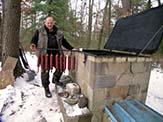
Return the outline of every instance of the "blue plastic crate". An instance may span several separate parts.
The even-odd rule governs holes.
[[[112,122],[163,122],[163,116],[157,112],[155,111],[154,110],[143,103],[135,99],[129,99],[131,100],[126,100],[119,102],[114,103],[111,108],[106,107],[104,108],[104,112],[106,112],[109,116],[111,118]]]

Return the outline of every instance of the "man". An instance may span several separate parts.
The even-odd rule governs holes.
[[[31,43],[30,48],[34,51],[36,51],[37,47],[39,49],[47,49],[47,50],[43,50],[41,53],[45,54],[46,52],[48,55],[53,54],[54,59],[55,57],[56,55],[62,53],[60,50],[62,45],[64,47],[67,49],[72,50],[73,48],[67,41],[55,25],[54,20],[52,16],[47,16],[45,20],[44,26],[37,30],[36,31],[31,41]],[[49,89],[49,69],[50,71],[49,67],[48,70],[42,69],[41,70],[41,78],[42,84],[45,90],[45,96],[49,98],[53,96],[52,95]],[[62,85],[59,81],[60,78],[62,74],[62,71],[58,70],[56,70],[53,75],[53,77],[52,82],[57,84],[58,85]],[[58,50],[48,50],[49,49],[60,49]],[[53,62],[54,67],[55,67],[55,63]],[[54,61],[56,60],[52,60]]]

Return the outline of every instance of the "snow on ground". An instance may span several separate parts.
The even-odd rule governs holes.
[[[163,68],[162,70],[159,68],[154,68],[151,72],[149,84],[147,97],[146,100],[146,104],[152,108],[156,111],[163,115]]]
[[[54,92],[54,88],[56,87],[51,86],[51,90],[53,94],[53,97],[49,99],[45,97],[43,87],[39,86],[36,86],[32,84],[33,80],[32,82],[31,80],[31,84],[25,81],[24,82],[24,78],[18,78],[14,84],[14,87],[10,86],[9,86],[2,92],[0,92],[1,93],[0,95],[2,96],[6,89],[6,96],[3,103],[4,105],[3,109],[2,107],[2,112],[4,120],[4,122],[38,122],[42,119],[44,118],[49,122],[56,122],[60,122],[62,115],[60,112],[59,106],[58,105],[56,96]]]
[[[0,90],[0,108],[1,112],[4,122],[40,122],[44,120],[42,119],[45,119],[49,122],[61,122],[62,118],[62,114],[60,110],[59,106],[57,102],[57,98],[55,92],[55,85],[51,83],[50,85],[50,89],[52,93],[53,97],[51,98],[46,98],[45,95],[44,90],[41,84],[40,77],[40,73],[38,73],[34,80],[29,82],[27,82],[28,78],[28,74],[25,74],[21,77],[17,78],[13,86],[9,86],[5,89]],[[29,64],[33,70],[37,71],[37,57],[33,55],[30,55],[30,53],[27,53],[27,60],[30,61]]]
[[[0,115],[1,113],[4,121],[2,122],[41,122],[45,119],[49,122],[63,122],[63,118],[59,106],[57,102],[57,98],[55,92],[55,85],[51,83],[50,85],[50,89],[52,93],[53,97],[51,98],[46,98],[45,95],[44,90],[41,84],[40,75],[40,71],[35,77],[34,81],[27,82],[28,78],[28,74],[24,74],[23,77],[20,77],[16,79],[13,86],[10,85],[6,87],[8,88],[2,89],[0,91]],[[149,87],[147,97],[146,104],[158,112],[163,115],[163,87],[162,89],[163,83],[163,71],[159,68],[154,68],[151,72]],[[31,68],[31,69],[37,71],[37,58],[34,54],[27,53],[27,59]],[[63,105],[68,109],[67,113],[69,116],[73,116],[82,114],[82,112],[77,106],[77,105],[69,107],[65,104]],[[52,75],[51,73],[50,77],[50,81],[51,81]]]
[[[42,86],[40,76],[40,72],[38,72],[34,80],[28,82],[29,78],[26,72],[23,76],[16,79],[13,86],[10,85],[5,88],[0,90],[0,118],[2,114],[2,116],[3,122],[54,122],[63,122],[63,118],[59,106],[57,102],[57,99],[55,91],[55,86],[52,82],[49,86],[52,93],[52,98],[46,98],[45,96],[44,89]],[[88,109],[86,108],[80,109],[77,105],[71,106],[64,103],[66,106],[67,111],[66,111],[69,116],[74,116],[83,114],[88,113]],[[30,66],[30,68],[36,72],[37,72],[37,57],[33,54],[28,53],[30,52],[26,52],[26,57]],[[50,83],[52,80],[52,74],[54,70],[50,73]],[[68,75],[68,71],[69,70],[65,71],[64,75]],[[61,87],[57,87],[61,92]],[[45,119],[46,121],[43,120]]]

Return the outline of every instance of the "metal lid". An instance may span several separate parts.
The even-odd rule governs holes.
[[[137,54],[151,54],[157,51],[158,48],[161,42],[163,35],[163,6],[158,6],[160,7],[153,8],[142,12],[125,18],[120,19],[116,22],[115,26],[112,31],[109,38],[108,38],[107,42],[104,47],[106,49],[113,50],[130,52],[134,52]]]

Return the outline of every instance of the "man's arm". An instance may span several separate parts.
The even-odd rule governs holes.
[[[67,49],[72,50],[74,47],[73,48],[63,36],[62,45]]]
[[[30,43],[30,48],[35,51],[37,46],[39,35],[39,31],[37,29],[33,37],[32,38],[31,42]]]

